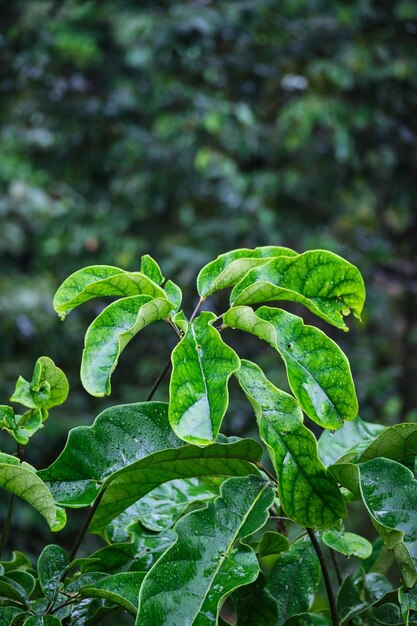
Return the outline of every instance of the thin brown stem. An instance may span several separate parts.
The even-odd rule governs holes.
[[[277,483],[277,478],[265,467],[261,464],[259,464],[258,467],[264,472],[268,475],[275,484]]]
[[[193,321],[197,314],[199,310],[205,299],[205,298],[203,295],[199,300],[192,314],[190,319],[190,323]]]
[[[149,392],[145,399],[146,402],[150,401],[161,383],[165,376],[168,372],[171,366],[171,356],[166,363],[163,369],[156,379]]]
[[[322,551],[319,543],[317,539],[313,530],[307,527],[307,532],[309,536],[317,555],[319,560],[327,592],[332,621],[333,626],[340,626],[337,612],[335,599],[326,562]]]

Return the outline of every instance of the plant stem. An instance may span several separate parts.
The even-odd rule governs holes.
[[[342,576],[341,571],[338,560],[337,559],[337,555],[335,551],[333,549],[329,548],[331,556],[335,570],[339,586],[342,584]]]
[[[1,535],[0,542],[0,557],[6,545],[10,530],[13,511],[13,507],[15,499],[15,495],[11,494],[10,496],[8,509],[4,527]]]
[[[199,299],[199,300],[192,314],[190,319],[190,323],[193,321],[197,314],[199,310],[205,299],[203,296]]]
[[[265,467],[261,464],[259,464],[258,467],[269,476],[269,477],[276,485],[277,481],[277,478]]]
[[[145,399],[145,403],[151,400],[154,394],[158,388],[163,379],[169,370],[171,366],[171,356],[166,363],[163,369],[156,379],[149,392]]]
[[[105,492],[105,487],[98,495],[85,519],[83,524],[75,540],[71,550],[69,554],[69,562],[73,561],[87,531],[90,524],[92,518],[98,507]]]
[[[335,600],[327,566],[322,550],[313,530],[307,527],[308,534],[318,557],[322,571],[327,593],[328,597],[333,626],[340,626],[338,617],[337,612]]]

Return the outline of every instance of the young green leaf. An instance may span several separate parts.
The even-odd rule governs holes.
[[[14,438],[16,442],[22,445],[27,445],[31,436],[42,427],[42,413],[41,409],[32,409],[26,412],[22,415],[15,415],[11,407],[5,406],[0,406],[0,427],[7,432]]]
[[[276,562],[271,570],[266,588],[270,593],[277,603],[279,611],[277,626],[282,626],[291,616],[310,610],[320,582],[320,565],[312,543],[308,537],[302,537],[292,543],[289,551],[284,553]]]
[[[234,288],[231,294],[230,301],[232,306],[272,301],[285,300],[301,303],[316,315],[331,324],[344,330],[348,330],[343,318],[352,311],[356,318],[360,318],[365,298],[365,290],[363,280],[357,268],[336,254],[322,250],[313,250],[293,257],[283,256],[272,260],[265,264],[250,270]]]
[[[348,360],[339,347],[319,329],[304,324],[301,318],[280,309],[268,307],[261,307],[255,312],[249,307],[236,307],[229,310],[223,317],[225,324],[254,334],[267,342],[278,351],[285,362],[289,384],[303,411],[313,420],[324,428],[337,429],[343,424],[344,420],[352,420],[357,416],[358,405]]]
[[[140,295],[120,299],[106,307],[88,328],[85,338],[85,347],[83,352],[81,368],[81,379],[84,387],[92,395],[99,397],[110,394],[111,390],[110,379],[122,351],[134,336],[147,325],[155,321],[167,318],[175,306],[164,297],[153,299],[149,296]]]
[[[171,430],[168,420],[168,404],[160,402],[145,402],[133,404],[120,405],[106,409],[99,415],[91,426],[81,426],[70,431],[66,445],[59,457],[46,469],[38,472],[38,476],[48,483],[56,501],[67,507],[78,507],[87,506],[92,503],[99,491],[104,480],[111,474],[131,463],[166,448],[173,449],[184,445]]]
[[[169,449],[154,453],[126,467],[111,475],[103,485],[105,492],[90,525],[90,532],[100,532],[110,521],[135,502],[161,484],[174,479],[204,476],[239,476],[259,473],[254,463],[259,462],[262,448],[254,440],[244,439],[233,443],[217,444],[212,444],[203,448],[189,444],[175,449]]]
[[[116,604],[120,606],[134,616],[136,616],[138,602],[139,590],[145,576],[146,572],[121,572],[101,579],[80,589],[81,596],[85,598],[100,598]]]
[[[197,277],[197,287],[199,295],[204,298],[223,288],[233,286],[239,282],[249,270],[256,266],[263,265],[275,257],[282,256],[295,256],[298,254],[289,248],[270,246],[266,246],[253,249],[238,249],[220,255],[213,261],[202,268]]]
[[[233,350],[223,342],[218,331],[211,324],[216,317],[213,313],[203,312],[193,323],[187,325],[185,335],[172,354],[173,368],[170,385],[170,396],[169,417],[172,428],[179,438],[190,443],[205,445],[216,441],[222,421],[228,405],[228,381],[231,374],[237,370],[240,364],[239,358]]]
[[[38,560],[37,566],[40,585],[45,596],[50,601],[55,601],[63,575],[69,563],[67,553],[60,547],[51,543],[44,548]]]
[[[16,387],[9,401],[19,403],[31,409],[38,409],[47,410],[64,402],[68,396],[69,388],[68,379],[62,370],[56,366],[54,362],[49,357],[43,356],[36,361],[31,382],[27,382],[21,375],[17,382]]]
[[[169,622],[197,626],[216,624],[218,612],[223,599],[236,588],[254,581],[259,574],[259,567],[255,554],[249,547],[236,542],[253,533],[265,524],[268,516],[268,509],[273,503],[273,493],[269,484],[259,477],[250,476],[242,478],[232,478],[223,483],[220,497],[203,509],[192,512],[180,520],[176,525],[177,541],[159,560],[145,577],[139,596],[139,609],[136,624],[152,624],[156,626]]]
[[[63,320],[67,314],[78,306],[96,297],[115,296],[124,298],[130,296],[147,295],[153,298],[161,298],[165,297],[163,289],[145,274],[138,272],[129,272],[116,267],[104,265],[90,266],[77,271],[68,277],[57,290],[53,302],[54,309]]]
[[[263,573],[260,573],[257,579],[251,584],[240,588],[232,594],[232,598],[236,607],[237,617],[236,626],[275,626],[278,622],[278,605],[270,592],[266,589],[267,579]]]
[[[278,477],[278,490],[281,503],[287,515],[302,526],[318,529],[328,529],[347,514],[341,494],[334,479],[318,458],[316,441],[313,433],[304,426],[301,411],[293,397],[276,388],[265,376],[260,368],[250,361],[242,360],[241,368],[236,375],[243,390],[254,408],[260,431],[261,438],[267,446]]]
[[[32,469],[27,469],[28,465],[12,464],[2,462],[0,465],[0,486],[12,493],[24,499],[44,517],[52,530],[55,531],[61,530],[65,524],[65,520],[60,515],[51,493],[43,481],[36,475]]]
[[[175,311],[179,309],[181,305],[182,299],[182,292],[179,286],[169,279],[163,287],[166,296],[169,301],[173,304]]]
[[[322,534],[322,540],[327,546],[336,551],[347,556],[355,556],[364,560],[370,557],[372,553],[372,544],[366,539],[354,533],[334,530],[328,530]]]
[[[379,435],[387,428],[383,425],[370,423],[363,421],[358,415],[353,421],[344,423],[343,426],[334,433],[327,430],[322,433],[318,441],[318,447],[319,455],[323,462],[326,466],[338,462],[349,462],[357,458],[358,453],[362,451]]]
[[[145,275],[158,285],[160,285],[163,283],[164,279],[158,264],[149,254],[146,254],[141,257],[140,272]]]

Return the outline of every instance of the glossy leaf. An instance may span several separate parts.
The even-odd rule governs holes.
[[[326,430],[322,433],[318,441],[318,445],[319,455],[323,462],[326,466],[338,462],[348,462],[355,459],[359,453],[365,449],[376,437],[384,431],[386,427],[382,425],[366,422],[358,416],[353,421],[344,423],[340,429],[333,433]]]
[[[199,295],[204,298],[223,288],[233,286],[239,282],[251,268],[258,266],[263,265],[275,257],[282,256],[296,256],[297,253],[287,248],[271,246],[265,246],[252,249],[239,249],[228,252],[218,256],[215,260],[206,265],[199,273],[197,279],[197,287]]]
[[[26,412],[22,415],[15,415],[11,407],[5,406],[0,406],[0,427],[7,432],[14,438],[16,442],[22,445],[27,445],[31,436],[42,427],[42,413],[41,409],[33,409]]]
[[[332,621],[323,615],[318,613],[312,613],[308,612],[295,615],[290,618],[285,622],[285,626],[332,626]]]
[[[158,285],[160,285],[163,283],[164,279],[158,264],[149,254],[146,254],[141,257],[140,272],[145,275]]]
[[[180,478],[211,476],[238,476],[257,473],[257,468],[253,463],[259,462],[262,448],[255,441],[246,439],[234,443],[220,444],[213,444],[204,448],[190,445],[186,445],[180,448],[163,450],[150,455],[120,470],[108,478],[104,485],[106,489],[103,497],[92,520],[90,527],[91,532],[100,532],[111,520],[136,501],[164,482]]]
[[[67,314],[79,305],[97,297],[114,296],[124,298],[130,296],[147,295],[153,298],[163,298],[164,294],[162,288],[146,275],[140,272],[129,272],[116,267],[104,265],[97,265],[83,268],[70,275],[61,285],[55,294],[53,302],[54,309],[63,320]],[[145,264],[149,269],[149,262]]]
[[[337,610],[342,624],[347,623],[354,617],[362,613],[383,598],[384,596],[392,591],[392,586],[386,577],[377,573],[372,573],[356,578],[351,575],[346,576],[338,592],[336,600]]]
[[[334,479],[321,462],[317,453],[317,443],[312,432],[303,425],[302,413],[293,397],[277,389],[264,375],[261,369],[251,361],[242,360],[241,368],[236,375],[242,388],[254,408],[260,431],[261,438],[267,446],[278,477],[278,490],[281,503],[287,515],[302,526],[318,529],[330,528],[341,518],[345,516],[346,512],[342,497]]]
[[[254,334],[267,342],[278,351],[285,362],[289,384],[301,407],[308,416],[322,427],[336,429],[340,427],[344,421],[353,419],[357,416],[358,405],[354,386],[347,358],[337,345],[319,329],[304,324],[301,318],[280,309],[268,307],[261,307],[255,312],[249,307],[235,307],[222,316],[225,324]]]
[[[228,381],[231,374],[237,370],[240,364],[239,358],[233,350],[223,342],[218,331],[211,324],[216,317],[213,313],[203,312],[194,322],[186,327],[185,335],[172,354],[173,369],[170,384],[170,396],[169,417],[172,428],[178,437],[188,442],[203,445],[214,442],[218,435],[222,421],[228,405]]]
[[[198,626],[216,624],[218,611],[223,598],[236,588],[254,581],[258,575],[259,567],[255,554],[248,546],[234,543],[253,533],[265,524],[268,516],[268,509],[273,501],[273,493],[269,484],[259,477],[250,476],[228,480],[221,486],[221,496],[204,509],[192,512],[180,520],[176,525],[177,541],[159,560],[144,579],[139,598],[139,609],[136,624],[166,624],[168,616],[170,623],[187,624]]]
[[[282,300],[286,300],[301,303],[320,318],[341,329],[348,330],[343,318],[352,311],[356,318],[360,318],[365,298],[365,290],[363,280],[357,268],[336,254],[323,250],[314,250],[292,257],[279,257],[259,267],[250,270],[234,288],[231,294],[230,301],[232,306]]]
[[[355,556],[361,559],[367,559],[372,553],[372,544],[366,539],[354,533],[334,530],[328,530],[322,534],[322,540],[327,546],[336,551],[347,556]]]
[[[65,520],[60,515],[50,491],[43,481],[30,469],[23,465],[19,464],[0,463],[0,487],[1,487],[25,500],[45,518],[51,530],[56,531],[61,530],[65,524]]]
[[[417,424],[413,423],[402,423],[387,428],[376,437],[366,448],[357,455],[356,461],[362,463],[377,457],[383,457],[394,460],[400,461],[413,459],[417,454]]]
[[[288,550],[289,548],[289,542],[286,536],[280,533],[272,531],[265,531],[258,542],[250,544],[255,550],[259,557],[265,557],[279,554]]]
[[[70,431],[66,445],[59,457],[46,469],[38,472],[39,476],[48,483],[56,501],[67,507],[87,506],[94,500],[104,479],[126,465],[166,448],[172,449],[180,446],[184,443],[176,437],[169,426],[168,417],[168,404],[160,402],[145,402],[117,406],[106,409],[99,415],[91,426],[81,426]]]
[[[84,387],[92,395],[99,397],[110,394],[111,390],[110,380],[113,372],[116,367],[120,354],[133,337],[148,324],[168,317],[175,306],[164,297],[153,299],[149,296],[140,295],[120,299],[106,307],[87,329],[81,367],[81,379]]]
[[[47,410],[64,402],[68,396],[69,386],[67,378],[63,371],[48,357],[42,356],[36,361],[31,381],[27,382],[21,375],[17,382],[16,387],[10,399],[11,402],[16,402],[31,409],[40,409]]]
[[[398,597],[401,609],[402,616],[404,620],[405,626],[408,626],[410,617],[410,611],[417,611],[417,585],[409,589],[405,587],[400,587],[398,591]]]
[[[252,584],[242,587],[233,593],[232,598],[236,607],[237,617],[236,626],[272,626],[276,626],[278,619],[278,605],[270,592],[266,589],[267,579],[264,574],[260,573],[258,577]]]
[[[60,626],[62,622],[56,617],[52,615],[47,615],[45,616],[32,616],[28,618],[23,622],[23,626]]]
[[[169,301],[173,303],[174,310],[178,310],[181,305],[182,299],[182,292],[179,286],[169,279],[163,287],[166,296]]]
[[[22,614],[22,609],[17,607],[9,606],[4,607],[0,607],[0,626],[10,626],[14,617]]]
[[[7,573],[7,577],[12,580],[19,584],[25,591],[29,598],[32,594],[36,585],[36,581],[33,575],[26,571],[22,571],[16,570],[18,571],[10,571]]]
[[[31,563],[26,555],[19,551],[13,551],[11,560],[4,561],[0,561],[0,564],[6,573],[12,571],[21,570],[25,570],[32,567]]]
[[[108,576],[96,582],[92,586],[88,585],[80,589],[80,593],[82,597],[95,598],[101,598],[114,603],[122,607],[132,615],[136,615],[140,587],[145,576],[145,572],[124,572]]]
[[[284,553],[276,562],[271,570],[266,588],[274,598],[278,605],[279,615],[277,626],[283,625],[288,618],[294,615],[308,611],[311,607],[320,582],[320,565],[315,551],[309,538],[302,537],[291,544],[289,551]]]
[[[52,544],[44,548],[39,558],[37,567],[38,571],[40,585],[46,598],[51,601],[55,599],[63,574],[69,563],[67,553],[59,546]]]
[[[0,576],[0,597],[7,598],[14,601],[27,606],[29,605],[29,599],[25,590],[21,585],[12,579],[7,576]]]
[[[381,624],[384,626],[403,626],[404,624],[401,616],[400,609],[398,606],[392,603],[385,603],[381,605],[376,607],[372,612],[373,619],[374,619],[376,624]]]

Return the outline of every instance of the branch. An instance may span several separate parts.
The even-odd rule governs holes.
[[[340,626],[337,612],[335,600],[327,566],[322,550],[313,530],[307,527],[307,531],[318,557],[322,571],[327,593],[328,597],[333,626]]]

